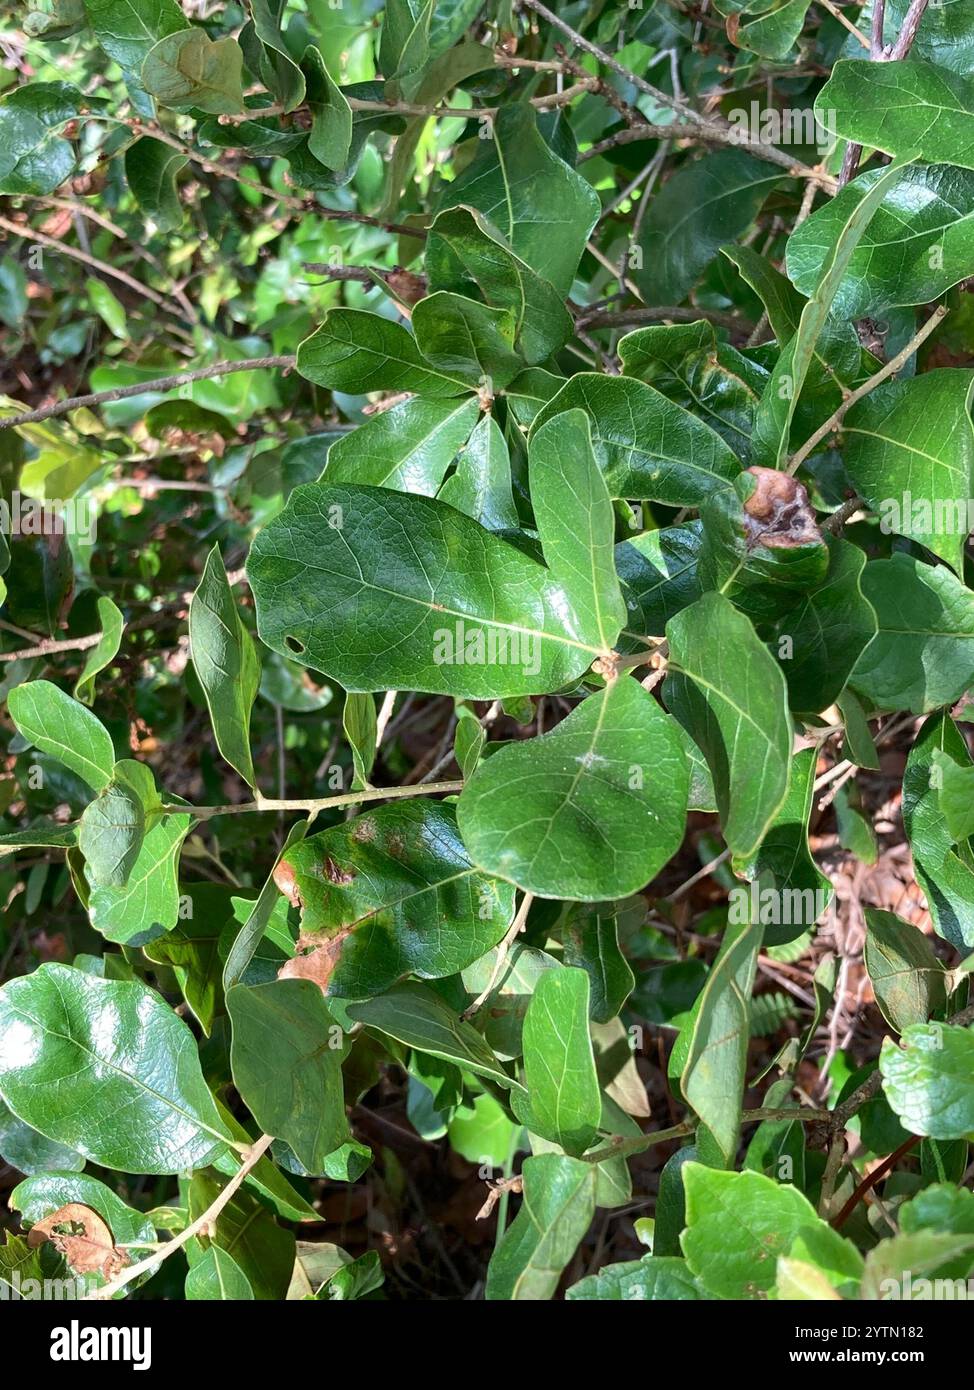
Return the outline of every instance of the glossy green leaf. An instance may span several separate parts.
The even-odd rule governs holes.
[[[902,810],[904,829],[911,848],[916,879],[926,898],[936,931],[964,953],[974,947],[974,870],[968,844],[955,845],[942,798],[944,761],[949,761],[963,774],[974,767],[964,739],[946,713],[933,716],[924,723],[909,753],[902,786]]]
[[[753,1172],[728,1173],[691,1163],[683,1168],[687,1197],[687,1228],[682,1242],[689,1269],[712,1295],[726,1299],[756,1299],[770,1295],[775,1285],[777,1257],[790,1255],[813,1263],[832,1275],[829,1282],[847,1296],[856,1294],[863,1267],[862,1258],[853,1244],[832,1230],[816,1213],[808,1199],[794,1187]]]
[[[209,1163],[225,1146],[227,1135],[201,1073],[193,1034],[154,991],[142,984],[102,980],[63,965],[45,964],[31,975],[11,981],[0,990],[0,1094],[16,1115],[46,1136],[72,1148],[102,1166],[132,1173],[171,1173]]]
[[[40,680],[21,684],[9,692],[7,709],[22,736],[42,752],[56,759],[96,791],[100,791],[110,782],[115,764],[115,756],[111,738],[99,720],[83,706],[48,681]]]
[[[189,630],[192,659],[206,698],[218,747],[226,760],[251,787],[257,786],[250,746],[250,713],[260,684],[260,664],[253,641],[239,616],[218,547],[214,546],[208,555],[201,579],[190,603]]]
[[[140,208],[162,231],[171,231],[180,226],[184,219],[184,212],[179,198],[176,177],[188,164],[188,158],[161,141],[145,137],[137,141],[126,150],[124,161],[127,183]]]
[[[70,1173],[84,1169],[85,1159],[73,1149],[49,1139],[22,1121],[0,1099],[0,1155],[9,1166],[27,1175],[39,1174],[59,1170]]]
[[[909,1133],[945,1140],[962,1138],[974,1132],[974,1088],[971,1083],[974,1060],[974,1030],[940,1023],[911,1024],[903,1032],[900,1047],[888,1038],[883,1044],[879,1063],[886,1099]]]
[[[485,875],[473,864],[458,835],[455,809],[450,805],[417,799],[390,804],[307,838],[286,851],[275,875],[301,909],[304,938],[313,940],[318,932],[331,970],[329,994],[359,998],[380,992],[408,973],[431,979],[452,975],[472,962],[499,941],[513,917],[513,893],[507,885]],[[289,974],[315,973],[325,956],[298,957],[287,970]]]
[[[116,763],[111,781],[86,808],[82,816],[78,843],[86,862],[86,874],[91,887],[124,887],[141,852],[150,814],[161,804],[151,770],[144,764],[127,759]]]
[[[435,496],[452,463],[467,442],[478,420],[478,402],[469,397],[456,401],[437,401],[413,397],[379,413],[362,426],[337,440],[329,450],[323,477],[328,483],[355,483],[391,488],[397,491]],[[440,494],[444,500],[457,505],[444,491]]]
[[[463,790],[458,808],[458,824],[471,857],[481,868],[540,896],[598,901],[634,892],[645,886],[676,851],[683,837],[689,774],[681,744],[667,716],[636,681],[621,675],[603,692],[589,697],[549,734],[525,744],[513,743],[482,763]]]
[[[166,815],[147,831],[124,885],[100,883],[92,887],[88,907],[90,922],[108,940],[134,946],[142,945],[175,927],[179,911],[178,862],[182,843],[192,824],[189,814]]]
[[[312,127],[308,137],[308,148],[311,155],[327,168],[335,171],[344,169],[349,161],[353,130],[353,115],[347,99],[341,89],[331,76],[320,50],[312,44],[305,49],[301,67],[307,84],[308,105],[312,114]]]
[[[593,453],[588,417],[579,409],[554,416],[533,431],[529,451],[529,479],[536,522],[550,573],[561,585],[575,613],[584,638],[605,652],[613,647],[627,615],[614,565],[614,519],[611,499]]]
[[[919,542],[962,574],[963,546],[969,529],[969,500],[974,482],[974,431],[969,410],[973,384],[970,372],[956,368],[929,371],[916,378],[882,385],[849,411],[842,426],[846,443],[844,459],[848,474],[858,493],[880,515],[881,527]]]
[[[913,58],[874,65],[865,59],[837,62],[831,77],[816,97],[816,110],[840,136],[894,155],[914,153],[928,163],[974,168],[974,84],[967,75],[960,75],[925,60]]]
[[[602,1103],[589,1030],[589,979],[584,971],[567,966],[541,974],[525,1016],[523,1030],[524,1081],[528,1093],[525,1101],[515,1100],[517,1114],[530,1130],[559,1145],[567,1153],[577,1156],[585,1152],[594,1141],[601,1115]]]
[[[370,785],[369,780],[376,754],[377,726],[377,715],[374,698],[368,694],[348,693],[346,697],[342,717],[343,731],[352,751],[353,761],[352,790],[360,790]]]
[[[463,381],[472,389],[484,387],[492,394],[501,390],[516,377],[525,364],[513,348],[517,323],[511,310],[496,309],[460,295],[445,291],[438,291],[420,300],[412,310],[412,320],[417,348],[422,356],[433,368],[455,380]]]
[[[756,456],[762,463],[778,468],[782,467],[790,447],[791,431],[797,403],[815,360],[816,348],[825,330],[835,297],[848,269],[851,258],[888,190],[900,176],[903,163],[915,156],[906,153],[891,164],[850,212],[844,223],[835,229],[836,235],[823,264],[812,294],[802,309],[797,329],[778,359],[759,406],[755,434]]]
[[[96,677],[109,666],[119,651],[125,624],[122,613],[110,597],[100,596],[97,603],[98,618],[101,625],[101,635],[97,645],[89,649],[82,672],[75,684],[73,694],[75,699],[88,706],[93,703]]]
[[[689,1272],[685,1259],[671,1256],[647,1256],[642,1259],[606,1265],[596,1273],[582,1279],[567,1290],[565,1297],[571,1301],[700,1301],[708,1298]]]
[[[789,702],[792,709],[809,712],[826,710],[841,694],[859,659],[878,629],[875,611],[863,592],[862,577],[867,558],[859,548],[844,540],[828,538],[829,567],[825,579],[779,620],[770,647],[777,654],[788,685]]]
[[[442,211],[433,222],[426,243],[425,265],[431,292],[443,290],[470,295],[478,292],[488,304],[514,315],[514,343],[526,363],[532,366],[546,361],[571,336],[571,320],[563,299],[552,285],[516,255],[500,231],[475,208],[459,206]]]
[[[594,451],[612,497],[655,500],[676,506],[696,506],[712,492],[725,487],[740,470],[740,463],[722,439],[707,424],[644,383],[628,377],[615,377],[583,372],[574,376],[536,415],[532,429],[537,430],[553,416],[568,410],[583,409],[590,417]]]
[[[218,1245],[212,1245],[186,1275],[185,1296],[188,1301],[252,1301],[254,1296],[253,1290],[246,1276],[231,1255]]]
[[[681,1082],[684,1097],[719,1145],[727,1166],[733,1162],[739,1140],[749,1037],[749,1005],[763,933],[760,923],[753,922],[736,931],[729,927],[720,955],[711,970],[699,1001]]]
[[[199,1239],[189,1257],[191,1271],[214,1244],[229,1254],[250,1285],[256,1300],[280,1300],[284,1298],[294,1267],[296,1244],[294,1235],[277,1224],[271,1212],[247,1187],[237,1191],[219,1213],[205,1241]],[[226,1185],[226,1179],[209,1170],[194,1173],[189,1186],[189,1214],[191,1221],[199,1218],[212,1204]]]
[[[139,73],[143,61],[155,43],[170,34],[190,28],[176,0],[112,0],[84,0],[88,21],[104,51],[118,63],[126,73],[133,77]]]
[[[642,253],[642,265],[632,273],[648,303],[679,304],[723,244],[737,239],[748,230],[769,194],[782,182],[782,172],[738,148],[713,151],[679,169],[655,196],[643,224],[639,243]]]
[[[698,571],[702,534],[700,522],[694,521],[678,525],[645,532],[617,545],[615,549],[615,563],[627,608],[626,627],[620,647],[635,652],[643,649],[636,637],[661,637],[669,619],[700,597],[702,592]]]
[[[460,448],[455,468],[436,494],[440,500],[470,516],[488,530],[515,529],[519,522],[512,491],[510,454],[502,432],[494,419],[484,414]],[[409,491],[423,491],[420,487]]]
[[[849,683],[878,710],[908,710],[919,714],[956,701],[974,679],[974,596],[947,567],[929,565],[901,552],[888,559],[868,562],[862,574],[862,592],[875,609],[879,629],[856,665]]]
[[[522,102],[502,106],[492,123],[491,138],[485,140],[467,169],[449,185],[447,206],[470,205],[496,226],[516,256],[561,294],[567,295],[587,240],[602,210],[599,198],[592,186],[553,152],[538,132],[534,110],[527,104]],[[538,218],[538,208],[544,208],[544,218]]]
[[[671,660],[664,690],[664,700],[705,756],[713,778],[725,838],[734,853],[745,857],[754,853],[786,796],[792,736],[782,671],[758,639],[749,620],[720,595],[711,592],[671,619],[666,628]]]
[[[579,677],[601,652],[583,639],[563,590],[546,569],[463,514],[435,500],[352,485],[308,484],[293,491],[284,512],[259,533],[251,548],[247,571],[256,597],[259,635],[267,645],[333,676],[350,690],[421,689],[469,698],[491,698],[557,688]]]
[[[75,156],[72,146],[59,132],[65,124],[78,116],[84,99],[76,88],[62,82],[31,82],[9,91],[0,102],[0,193],[40,196],[52,193],[74,172]]]
[[[622,906],[613,902],[590,906],[579,904],[570,910],[561,930],[565,964],[583,969],[590,979],[590,1015],[594,1022],[604,1024],[617,1016],[635,984],[635,978],[619,943],[619,919]]]
[[[522,1093],[524,1089],[505,1072],[480,1034],[472,1025],[462,1020],[431,987],[413,982],[395,986],[386,992],[348,1006],[349,1017],[406,1045]]]
[[[332,1020],[320,988],[309,981],[284,979],[253,987],[237,985],[226,996],[233,1032],[231,1062],[234,1084],[263,1131],[285,1140],[309,1172],[320,1172],[328,1155],[350,1137],[341,1086],[342,1033]]]
[[[834,310],[851,318],[880,313],[892,306],[930,303],[968,274],[974,252],[974,173],[948,165],[922,165],[906,168],[880,204],[851,259],[834,301]],[[802,223],[787,240],[787,265],[790,278],[803,294],[811,293],[838,229],[863,195],[881,175],[882,170],[868,170]]]
[[[563,1272],[587,1230],[595,1211],[596,1166],[565,1156],[546,1154],[526,1159],[522,1168],[524,1187],[521,1209],[495,1250],[489,1266],[485,1296],[488,1301],[542,1301],[552,1298]]]
[[[408,391],[436,398],[457,396],[470,389],[469,373],[437,369],[424,358],[414,337],[402,324],[362,310],[337,308],[328,311],[316,331],[299,345],[296,368],[302,376],[318,385],[355,394]]]

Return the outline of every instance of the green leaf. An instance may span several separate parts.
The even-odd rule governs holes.
[[[932,716],[922,727],[908,756],[902,787],[902,811],[904,828],[912,853],[915,877],[927,901],[936,932],[964,953],[974,947],[974,871],[967,842],[955,847],[942,798],[944,760],[951,762],[962,773],[974,767],[964,739],[946,714]]]
[[[86,876],[91,887],[124,887],[140,854],[146,831],[147,818],[161,803],[151,770],[144,764],[127,759],[116,763],[111,781],[86,808],[82,816],[78,842],[86,861]]]
[[[47,680],[26,682],[11,690],[8,697],[8,710],[18,730],[27,741],[68,768],[97,792],[103,790],[111,780],[115,764],[115,756],[111,738],[101,722],[87,709]]]
[[[353,115],[347,99],[330,74],[320,50],[312,44],[305,49],[302,61],[302,69],[307,85],[307,101],[312,114],[312,126],[308,138],[308,149],[311,155],[327,168],[336,171],[344,169],[349,163],[353,128]]]
[[[918,165],[904,170],[898,182],[889,189],[853,254],[834,301],[834,312],[850,318],[880,314],[892,306],[928,304],[968,275],[974,251],[974,173],[946,165]],[[810,294],[821,272],[823,261],[848,214],[883,172],[869,169],[798,226],[787,240],[788,275],[801,293]]]
[[[50,1140],[22,1121],[0,1099],[0,1155],[9,1166],[29,1175],[46,1173],[56,1169],[68,1172],[80,1171],[85,1165],[85,1159],[71,1148]]]
[[[281,24],[286,0],[246,0],[252,22],[245,26],[240,37],[248,67],[260,77],[266,87],[283,106],[286,112],[292,111],[304,101],[306,89],[305,79],[296,61],[290,56],[285,39],[281,32]]]
[[[955,702],[974,680],[974,596],[948,568],[924,563],[900,551],[888,559],[868,562],[862,576],[862,593],[875,609],[879,630],[858,661],[849,683],[878,710],[908,710],[919,714]]]
[[[247,571],[256,599],[259,635],[268,646],[330,675],[349,690],[418,689],[483,700],[570,685],[601,654],[599,648],[580,639],[563,589],[540,564],[440,501],[373,488],[318,483],[295,488],[284,511],[258,534],[251,548]]]
[[[762,463],[778,468],[783,466],[790,447],[791,429],[797,404],[815,357],[816,347],[825,330],[835,297],[848,269],[851,258],[877,209],[891,186],[899,177],[905,156],[893,162],[850,212],[831,245],[812,295],[803,308],[796,332],[781,352],[759,406],[755,433],[756,455]]]
[[[233,1032],[231,1063],[234,1085],[263,1131],[286,1141],[301,1164],[313,1174],[321,1171],[329,1154],[350,1138],[342,1090],[342,1031],[333,1021],[319,987],[309,981],[284,979],[253,987],[237,985],[226,996]]]
[[[224,967],[223,982],[225,991],[242,981],[251,963],[275,909],[280,903],[279,891],[273,871],[265,881],[256,900],[243,920],[229,947]],[[311,820],[297,821],[289,831],[274,870],[285,853],[305,836]],[[242,910],[250,904],[241,904]]]
[[[0,102],[0,193],[42,196],[51,193],[71,175],[75,168],[75,157],[71,144],[56,132],[67,122],[76,119],[84,102],[80,92],[65,82],[30,82],[13,89]]]
[[[440,500],[471,517],[488,530],[517,529],[518,517],[512,491],[510,454],[502,432],[492,416],[484,415],[478,421],[465,444],[461,445],[454,470],[436,494]],[[423,491],[423,488],[410,487],[408,491]]]
[[[328,962],[328,993],[352,999],[378,993],[409,973],[428,979],[449,976],[476,960],[500,940],[513,916],[513,893],[508,886],[482,874],[472,863],[459,836],[453,806],[418,799],[390,804],[307,838],[285,852],[275,878],[302,907],[302,933],[307,942],[320,932],[322,945],[309,958],[299,957],[287,967],[288,974],[318,977],[321,964]]]
[[[910,1024],[903,1032],[900,1047],[888,1039],[884,1041],[879,1060],[885,1096],[906,1130],[913,1134],[944,1140],[965,1138],[974,1132],[974,1086],[970,1083],[974,1066],[974,1030],[941,1023]]]
[[[974,765],[958,763],[940,749],[934,749],[931,785],[938,784],[939,796],[939,807],[953,844],[960,844],[974,835]]]
[[[397,985],[383,993],[348,1006],[347,1011],[350,1018],[409,1047],[443,1060],[522,1094],[524,1089],[505,1072],[480,1034],[469,1023],[462,1021],[443,999],[429,986],[412,982]]]
[[[777,652],[788,686],[789,705],[796,710],[816,713],[826,709],[839,698],[862,653],[877,633],[876,612],[862,591],[862,577],[867,558],[859,547],[840,539],[827,538],[829,569],[823,580],[792,609],[779,619],[770,647]]]
[[[283,1300],[294,1268],[296,1248],[295,1236],[277,1224],[272,1214],[249,1189],[244,1188],[235,1193],[228,1204],[220,1211],[207,1238],[194,1241],[188,1253],[191,1271],[214,1244],[230,1255],[250,1285],[256,1300]],[[226,1185],[226,1179],[210,1171],[194,1173],[189,1186],[189,1216],[191,1221],[198,1219],[212,1205]]]
[[[601,212],[601,201],[592,186],[553,152],[538,131],[534,109],[525,102],[502,105],[492,123],[491,139],[485,139],[468,167],[448,187],[445,205],[453,209],[460,205],[471,205],[494,224],[516,256],[563,295],[568,295],[585,244]]]
[[[807,1198],[795,1188],[754,1172],[730,1173],[690,1163],[682,1168],[687,1198],[687,1228],[681,1240],[689,1269],[711,1294],[722,1299],[755,1299],[774,1294],[777,1257],[790,1255],[812,1263],[832,1275],[829,1282],[847,1297],[856,1294],[864,1262],[852,1243],[835,1233],[817,1214]]]
[[[402,324],[363,310],[336,308],[328,311],[317,330],[298,346],[297,369],[302,376],[320,386],[359,395],[381,391],[391,392],[408,391],[432,397],[453,397],[470,389],[469,374],[435,369],[422,355],[415,339]]]
[[[837,62],[831,77],[816,97],[816,111],[829,128],[847,139],[897,156],[912,152],[930,164],[944,163],[974,169],[974,82],[966,75],[957,74],[919,58],[874,64],[863,59]]]
[[[733,1162],[739,1140],[749,1037],[749,1002],[764,931],[756,921],[735,932],[729,928],[720,954],[710,972],[699,1001],[681,1081],[683,1095],[720,1147],[726,1166]]]
[[[228,890],[221,885],[203,882],[186,884],[179,906],[179,919],[171,929],[142,948],[147,960],[173,967],[181,992],[206,1035],[211,1033],[217,1008],[222,1002],[222,964],[218,949],[221,929],[232,913]]]
[[[753,854],[783,803],[787,791],[792,737],[785,682],[780,669],[758,638],[749,620],[721,595],[710,592],[666,624],[671,658],[664,693],[667,705],[704,754],[713,777],[724,836],[733,853],[745,857]]]
[[[126,181],[131,192],[142,211],[165,233],[182,226],[184,213],[177,189],[176,177],[189,162],[187,157],[160,141],[145,137],[132,144],[126,151],[124,159]]]
[[[386,0],[379,44],[379,63],[384,76],[389,79],[411,75],[424,66],[429,55],[429,33],[431,20],[435,10],[434,0]]]
[[[593,448],[611,496],[654,500],[675,506],[698,506],[707,495],[725,487],[740,470],[740,463],[718,434],[694,415],[675,404],[652,387],[628,377],[619,377],[583,372],[572,377],[535,417],[533,430],[537,430],[553,416],[576,408],[586,411],[591,420]]]
[[[130,80],[136,77],[146,56],[155,43],[170,34],[190,28],[176,0],[84,0],[88,21],[104,51],[119,64]]]
[[[641,268],[631,272],[648,303],[679,305],[723,244],[741,237],[752,224],[768,195],[782,182],[785,174],[742,150],[726,149],[706,154],[703,158],[683,165],[665,184],[652,200],[638,242],[642,252]]]
[[[48,1137],[69,1146],[101,1166],[132,1173],[171,1173],[207,1164],[223,1150],[228,1136],[201,1074],[194,1035],[154,991],[140,983],[102,980],[60,964],[44,964],[31,975],[13,980],[0,990],[0,1094],[16,1115]]]
[[[765,946],[775,946],[790,942],[815,925],[826,909],[833,895],[831,881],[821,873],[810,852],[808,841],[808,829],[813,803],[816,754],[815,749],[803,749],[791,757],[788,793],[754,855],[734,858],[733,871],[749,880],[760,904],[767,889],[772,889],[779,910],[765,925]],[[749,913],[736,917],[732,898],[731,921],[747,920]]]
[[[553,417],[532,433],[529,454],[529,479],[537,527],[551,574],[561,584],[578,619],[580,635],[604,651],[612,649],[627,615],[614,565],[614,517],[611,500],[593,454],[588,419],[583,411],[576,410]]]
[[[185,1296],[188,1301],[246,1301],[255,1299],[253,1290],[246,1276],[231,1255],[217,1245],[211,1245],[199,1261],[188,1272],[185,1283]]]
[[[702,592],[698,572],[702,532],[698,520],[683,524],[645,532],[615,546],[615,563],[627,608],[627,633],[661,638],[669,619],[700,597]],[[625,650],[640,651],[643,644],[634,639],[627,641],[625,632],[620,646]]]
[[[457,812],[460,830],[472,858],[480,867],[540,896],[598,901],[635,892],[645,886],[676,851],[683,837],[689,774],[680,741],[666,715],[636,681],[622,675],[601,693],[590,696],[550,733],[527,743],[513,743],[483,762],[463,789]]]
[[[208,555],[201,579],[190,603],[189,630],[192,659],[205,695],[218,748],[226,760],[252,788],[257,786],[250,746],[250,713],[260,684],[260,664],[254,644],[237,611],[218,545]]]
[[[604,903],[591,906],[576,904],[570,910],[561,931],[565,964],[578,967],[588,974],[591,990],[590,1015],[594,1022],[604,1024],[617,1016],[635,985],[635,977],[619,946],[619,929],[620,903]]]
[[[718,343],[713,325],[705,320],[689,324],[658,325],[633,331],[620,339],[618,349],[625,374],[649,383],[675,403],[703,418],[744,463],[749,461],[755,412],[768,372],[725,343]]]
[[[708,1298],[689,1272],[685,1259],[671,1256],[647,1256],[642,1259],[606,1265],[596,1273],[582,1279],[566,1291],[566,1300],[577,1301],[696,1301]]]
[[[769,11],[741,24],[735,32],[734,41],[738,46],[763,56],[779,60],[784,59],[800,37],[812,0],[773,0]]]
[[[855,489],[881,518],[881,529],[903,535],[922,544],[962,574],[964,543],[969,527],[968,502],[974,480],[974,431],[969,410],[974,380],[969,370],[944,369],[927,372],[916,378],[884,384],[850,410],[842,425],[845,440],[844,463]]]
[[[966,1233],[960,1235],[944,1231],[922,1231],[914,1233],[902,1233],[882,1241],[867,1253],[862,1285],[862,1299],[883,1300],[900,1297],[909,1300],[936,1297],[936,1283],[931,1284],[929,1275],[944,1277],[951,1268],[960,1268],[966,1275],[971,1270],[974,1247],[974,1234]],[[948,1285],[947,1298],[963,1297],[955,1285]]]
[[[526,1159],[522,1167],[523,1199],[519,1213],[497,1246],[489,1265],[485,1295],[488,1301],[544,1301],[553,1297],[561,1276],[585,1234],[595,1212],[595,1191],[597,1165],[558,1155],[546,1154]]]
[[[420,300],[413,308],[412,319],[417,347],[421,355],[431,366],[455,380],[463,381],[471,388],[484,387],[491,395],[507,386],[525,366],[524,362],[513,348],[517,321],[510,310],[492,308],[462,295],[444,291],[438,291]]]
[[[584,971],[567,966],[541,973],[526,1014],[523,1027],[524,1079],[528,1094],[524,1101],[515,1098],[516,1113],[528,1128],[576,1157],[585,1152],[595,1139],[601,1116],[602,1103],[589,1028],[589,978]]]
[[[487,303],[514,316],[514,345],[529,365],[542,364],[570,338],[573,324],[562,297],[549,282],[534,272],[512,249],[499,230],[475,208],[461,206],[445,210],[434,219],[426,243],[425,266],[431,292],[449,291],[470,296],[478,292]]]
[[[889,912],[868,908],[865,913],[867,932],[864,951],[864,962],[880,1010],[891,1027],[901,1034],[911,1025],[926,1023],[933,1014],[942,1014],[947,1005],[947,991],[944,967],[935,955],[927,938],[918,928]]]
[[[369,781],[376,754],[377,726],[377,716],[374,698],[371,694],[347,693],[343,709],[343,730],[353,755],[353,769],[352,790],[361,790],[369,786]]]
[[[450,466],[467,441],[478,420],[478,402],[469,396],[460,400],[436,401],[413,397],[377,414],[357,429],[338,439],[330,448],[322,477],[329,483],[349,483],[379,486],[407,493],[435,496]],[[443,500],[452,501],[443,492]]]
[[[212,41],[201,28],[189,28],[167,35],[150,49],[142,64],[141,78],[144,89],[164,106],[177,110],[197,109],[208,114],[235,114],[244,110],[242,82],[243,54],[237,39],[229,36]]]
[[[102,281],[90,277],[86,283],[86,293],[92,307],[115,337],[123,341],[128,341],[127,318],[125,308],[109,287]]]
[[[147,832],[123,886],[101,882],[92,887],[88,907],[90,922],[107,940],[133,946],[140,946],[168,931],[176,925],[179,913],[178,861],[182,843],[193,822],[189,814],[172,814],[166,816]]]
[[[74,687],[73,694],[75,699],[88,706],[93,703],[96,677],[111,664],[120,647],[125,623],[122,613],[110,597],[100,596],[97,602],[98,619],[101,625],[101,634],[98,643],[88,651],[83,669]]]

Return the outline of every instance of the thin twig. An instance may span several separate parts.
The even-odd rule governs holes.
[[[72,639],[52,639],[41,641],[35,646],[10,652],[0,653],[0,662],[4,663],[19,660],[26,660],[68,651],[82,651],[97,645],[103,634],[98,632],[84,637]]]
[[[161,1262],[168,1258],[197,1235],[205,1233],[230,1201],[273,1142],[273,1136],[265,1134],[255,1141],[243,1162],[207,1209],[194,1221],[176,1236],[162,1249],[126,1269],[112,1281],[84,1296],[89,1300],[104,1300],[110,1298],[144,1273],[155,1272]]]
[[[104,391],[66,399],[30,411],[0,419],[0,429],[7,429],[65,414],[77,408],[95,406],[150,392],[168,391],[197,381],[209,379],[241,371],[273,369],[290,370],[294,368],[296,359],[292,354],[226,361],[123,387],[112,388]]]
[[[494,964],[488,984],[471,1005],[464,1010],[462,1017],[465,1021],[474,1016],[495,988],[510,949],[517,937],[525,928],[527,917],[534,899],[534,895],[526,891],[517,912],[508,931],[498,946]]]
[[[226,815],[278,811],[317,813],[323,810],[342,807],[368,801],[397,799],[422,795],[434,795],[460,792],[464,784],[461,780],[368,789],[323,798],[306,800],[289,800],[260,797],[252,802],[210,806],[192,806],[177,804],[165,804],[159,809],[166,815],[189,814],[200,820]]]
[[[581,313],[576,321],[576,325],[587,329],[624,327],[663,322],[669,320],[675,323],[691,323],[704,319],[720,327],[745,335],[751,332],[754,326],[750,321],[729,313],[703,308],[680,306],[659,306],[655,307],[637,307],[616,311]]]
[[[793,475],[804,461],[827,436],[838,427],[850,408],[901,369],[927,338],[933,333],[949,312],[946,306],[940,305],[925,324],[895,356],[879,371],[846,397],[841,404],[793,456],[787,471]]]

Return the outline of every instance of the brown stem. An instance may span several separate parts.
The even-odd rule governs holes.
[[[841,1228],[867,1193],[885,1177],[902,1157],[920,1143],[920,1136],[911,1136],[862,1180],[838,1214],[831,1222],[832,1227],[837,1230]]]

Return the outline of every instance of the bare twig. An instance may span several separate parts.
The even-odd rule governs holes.
[[[840,425],[849,409],[900,370],[928,337],[933,333],[949,312],[946,306],[940,305],[925,324],[895,356],[881,369],[855,390],[849,393],[833,413],[793,456],[787,470],[793,475],[804,461],[827,436]]]
[[[670,320],[676,323],[691,323],[704,319],[728,330],[745,335],[751,332],[754,326],[751,322],[733,314],[705,308],[678,306],[660,306],[656,307],[636,307],[613,312],[609,311],[584,312],[577,317],[576,325],[587,329],[612,328],[662,322]]]
[[[101,639],[102,633],[98,632],[84,637],[71,639],[49,639],[40,642],[35,646],[10,652],[0,653],[0,663],[37,658],[62,652],[86,650],[96,645]]]
[[[121,1274],[102,1287],[86,1295],[87,1300],[106,1300],[126,1287],[136,1278],[145,1273],[155,1272],[161,1262],[169,1257],[195,1237],[206,1233],[271,1145],[274,1137],[265,1134],[255,1141],[243,1162],[207,1209],[195,1220],[169,1242],[165,1247],[124,1270]]]
[[[0,429],[7,429],[61,415],[82,407],[96,406],[149,392],[168,391],[197,381],[209,379],[241,371],[273,369],[292,370],[296,360],[292,354],[266,357],[226,361],[123,387],[112,388],[104,391],[66,399],[36,409],[0,419]]]

